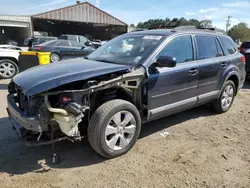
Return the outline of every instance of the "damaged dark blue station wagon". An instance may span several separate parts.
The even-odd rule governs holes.
[[[106,43],[84,59],[81,58],[63,61],[59,63],[32,68],[15,76],[9,85],[8,108],[9,117],[14,127],[21,137],[27,138],[30,145],[48,144],[65,139],[75,141],[87,136],[91,146],[98,153],[107,158],[113,158],[124,154],[132,148],[137,140],[141,129],[141,124],[192,108],[204,104],[211,103],[214,110],[219,113],[227,112],[230,108],[238,91],[242,88],[245,78],[245,57],[239,53],[232,39],[226,35],[213,30],[203,30],[190,27],[179,27],[174,29],[138,31],[122,35]]]

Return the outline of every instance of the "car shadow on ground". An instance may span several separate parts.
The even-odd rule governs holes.
[[[52,150],[51,145],[35,147],[26,147],[23,141],[16,136],[14,131],[11,131],[11,125],[7,117],[0,120],[0,133],[1,131],[1,127],[5,127],[4,130],[8,130],[9,134],[11,134],[11,139],[7,139],[9,141],[0,143],[0,172],[4,172],[12,175],[19,174],[24,174],[30,172],[44,172],[48,168],[67,168],[82,167],[100,163],[106,160],[105,159],[96,154],[92,149],[89,144],[87,138],[83,139],[83,141],[76,143],[72,143],[68,141],[63,141],[55,144],[56,152],[61,158],[61,163],[57,165],[51,164]],[[214,115],[211,110],[203,106],[184,112],[159,120],[143,125],[142,128],[140,138],[143,138],[155,133],[166,129],[170,127],[189,120],[203,116],[209,116]]]
[[[250,78],[248,78],[245,82],[244,87],[243,85],[243,89],[250,89]]]

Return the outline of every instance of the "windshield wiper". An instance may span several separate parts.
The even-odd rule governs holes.
[[[104,59],[95,59],[95,61],[102,62],[115,64],[122,65],[128,65],[124,63],[120,63],[108,60]]]

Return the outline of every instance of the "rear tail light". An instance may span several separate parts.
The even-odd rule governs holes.
[[[246,62],[246,60],[245,56],[241,56],[241,58],[240,58],[243,64],[247,63]]]
[[[43,47],[41,46],[37,47],[34,48],[38,51],[41,51]]]

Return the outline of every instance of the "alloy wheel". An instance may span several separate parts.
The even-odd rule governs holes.
[[[126,111],[122,111],[117,113],[110,119],[110,120],[105,130],[105,138],[106,144],[110,149],[115,150],[121,150],[125,148],[132,140],[135,134],[136,130],[136,121],[134,116],[130,112]]]
[[[221,100],[221,104],[223,109],[228,109],[231,105],[233,100],[234,94],[234,88],[230,85],[228,85],[225,89],[223,93],[222,99]]]
[[[9,78],[13,77],[16,73],[16,71],[17,71],[15,67],[12,63],[7,62],[3,62],[5,63],[0,64],[0,76],[4,78]]]

